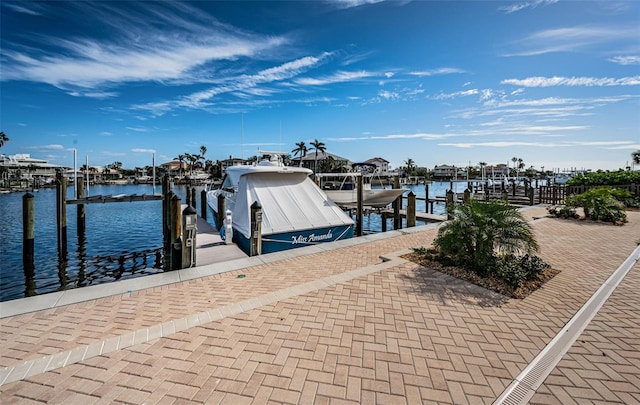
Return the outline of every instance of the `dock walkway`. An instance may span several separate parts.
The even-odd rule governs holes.
[[[182,276],[157,282],[163,275],[147,276],[134,290],[122,292],[116,282],[107,287],[112,293],[101,298],[52,303],[48,309],[35,311],[29,299],[0,304],[0,403],[205,403],[426,403],[463,404],[492,403],[516,386],[524,399],[507,403],[559,404],[600,403],[639,403],[640,303],[640,272],[638,238],[640,234],[640,212],[629,212],[629,223],[620,226],[547,218],[541,206],[522,211],[532,222],[543,259],[562,272],[522,301],[510,299],[405,260],[401,254],[431,243],[438,228],[433,224],[322,245],[182,270]],[[563,336],[572,318],[587,319],[584,327],[571,330],[578,336],[565,351],[552,351],[557,358],[540,382],[522,377],[539,354],[547,352],[556,335]],[[601,307],[585,306],[592,296],[599,296],[603,286],[611,292]],[[617,287],[608,278],[626,265],[630,268]],[[12,306],[14,315],[5,315]]]

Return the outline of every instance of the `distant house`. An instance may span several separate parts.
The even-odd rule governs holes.
[[[187,172],[188,164],[184,161],[181,162],[176,160],[176,161],[167,162],[160,165],[166,172],[169,176],[176,177],[183,175]]]
[[[223,175],[226,173],[226,168],[232,166],[238,166],[251,164],[250,160],[246,160],[241,158],[235,158],[231,156],[227,159],[220,161],[221,167],[221,171]]]
[[[432,172],[432,177],[435,179],[452,179],[456,177],[458,169],[454,166],[446,165],[436,165]]]
[[[346,158],[333,154],[326,152],[323,154],[318,152],[317,159],[317,164],[318,168],[322,168],[322,162],[329,158],[333,159],[334,167],[344,167],[351,171],[352,162]],[[314,172],[319,172],[322,170],[316,170],[316,157],[315,152],[311,152],[302,158],[302,167],[310,169]],[[291,160],[291,166],[299,166],[301,158],[297,157]]]
[[[367,163],[376,165],[376,168],[374,173],[379,174],[385,174],[389,173],[390,169],[389,164],[390,162],[383,158],[379,157],[375,157],[365,161],[364,163]]]
[[[33,158],[28,154],[17,154],[15,155],[0,155],[0,168],[3,168],[6,172],[6,176],[11,179],[30,179],[39,178],[44,180],[47,179],[55,178],[56,171],[66,169],[61,166],[49,163],[45,160]]]

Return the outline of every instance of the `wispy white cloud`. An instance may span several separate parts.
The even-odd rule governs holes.
[[[506,6],[502,6],[497,9],[500,11],[502,11],[508,14],[523,10],[529,8],[535,8],[539,6],[544,6],[556,3],[560,0],[533,0],[535,1],[523,2],[516,3]]]
[[[380,97],[389,100],[396,100],[400,98],[400,96],[398,93],[394,92],[386,91],[387,90],[383,90],[378,93],[379,98]]]
[[[40,151],[48,151],[63,150],[65,149],[62,145],[58,144],[52,144],[48,145],[30,146],[26,147],[26,149],[28,149]]]
[[[370,72],[364,71],[351,72],[345,71],[339,71],[331,75],[315,78],[299,78],[293,82],[299,85],[312,86],[319,86],[343,82],[348,82],[368,78],[376,75]]]
[[[154,153],[157,152],[153,149],[136,148],[132,148],[131,151],[135,153]]]
[[[479,94],[479,90],[477,89],[471,89],[469,90],[461,91],[450,93],[441,93],[431,97],[432,98],[436,100],[444,100],[451,99],[459,97],[465,97]]]
[[[608,61],[622,65],[639,65],[640,63],[640,56],[636,55],[632,55],[634,56],[616,56],[608,59]]]
[[[440,143],[439,146],[448,146],[460,148],[485,147],[494,148],[504,148],[520,146],[531,147],[549,148],[554,147],[573,147],[578,146],[612,148],[626,148],[632,144],[628,141],[598,141],[588,142],[574,141],[552,142],[533,142],[511,141],[492,141],[490,142],[470,142],[448,143]]]
[[[147,132],[148,130],[147,128],[139,127],[126,127],[126,129],[136,132]]]
[[[12,2],[4,2],[3,1],[2,6],[10,9],[16,12],[26,14],[37,16],[42,14],[32,7],[35,5],[31,4],[32,8],[29,8],[24,5],[26,4],[19,4]]]
[[[556,76],[552,77],[531,77],[523,79],[506,79],[501,81],[501,84],[506,84],[527,87],[541,87],[564,86],[584,86],[591,87],[595,86],[599,87],[608,86],[633,86],[640,85],[640,74],[639,76],[625,77],[616,79],[612,78],[575,77],[560,77]]]
[[[327,0],[328,3],[333,4],[340,8],[349,8],[356,7],[369,4],[373,4],[385,1],[383,0]]]
[[[574,27],[550,29],[537,32],[518,40],[512,42],[508,45],[514,50],[505,52],[503,56],[532,56],[555,52],[576,52],[588,49],[598,45],[608,44],[618,40],[618,45],[627,40],[631,45],[637,41],[637,27],[633,26],[607,27],[591,26],[578,26]]]
[[[104,99],[116,97],[118,96],[118,93],[114,92],[84,92],[72,91],[67,93],[71,96],[76,97],[84,97],[100,99]]]
[[[421,77],[430,76],[442,75],[451,74],[456,74],[465,73],[464,70],[457,68],[445,67],[436,69],[420,71],[414,71],[408,74]]]
[[[158,3],[153,7],[145,4],[142,9],[126,14],[112,11],[108,3],[82,3],[79,8],[89,8],[82,18],[94,17],[96,26],[108,26],[111,30],[111,39],[50,37],[36,53],[31,50],[3,48],[3,71],[2,80],[25,80],[46,83],[62,88],[75,88],[93,89],[99,86],[142,81],[171,81],[190,82],[201,79],[203,72],[199,70],[212,61],[233,60],[242,57],[250,58],[283,45],[286,41],[284,37],[255,35],[238,31],[205,17],[201,17],[202,13],[185,4],[171,3]],[[151,24],[154,19],[145,18],[149,13],[170,24]],[[100,91],[73,94],[98,97],[109,93]],[[52,43],[56,45],[56,52],[46,51]]]

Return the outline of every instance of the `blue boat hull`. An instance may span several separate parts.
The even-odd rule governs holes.
[[[321,243],[336,241],[353,237],[354,229],[353,225],[340,226],[330,227],[300,231],[287,232],[278,234],[263,235],[262,240],[262,254],[270,253],[308,246],[314,245]],[[234,232],[234,242],[244,251],[248,254],[250,253],[250,240],[238,232]]]

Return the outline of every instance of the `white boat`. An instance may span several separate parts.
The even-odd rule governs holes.
[[[330,199],[340,206],[353,206],[357,204],[357,188],[355,178],[363,175],[357,172],[351,172],[349,173],[319,173],[315,175],[320,179],[320,186]],[[393,202],[407,190],[405,189],[388,189],[384,188],[374,189],[371,186],[372,176],[365,175],[363,178],[363,206],[374,208],[384,208]]]
[[[243,250],[248,253],[250,249],[251,215],[251,206],[257,202],[262,208],[262,254],[349,238],[353,237],[354,221],[323,192],[309,177],[311,170],[298,167],[284,166],[276,153],[271,153],[271,160],[263,160],[256,165],[234,166],[228,167],[222,184],[219,189],[207,191],[207,204],[217,213],[218,207],[218,195],[224,195],[226,209],[232,212],[233,241]],[[222,224],[217,224],[220,229]]]

